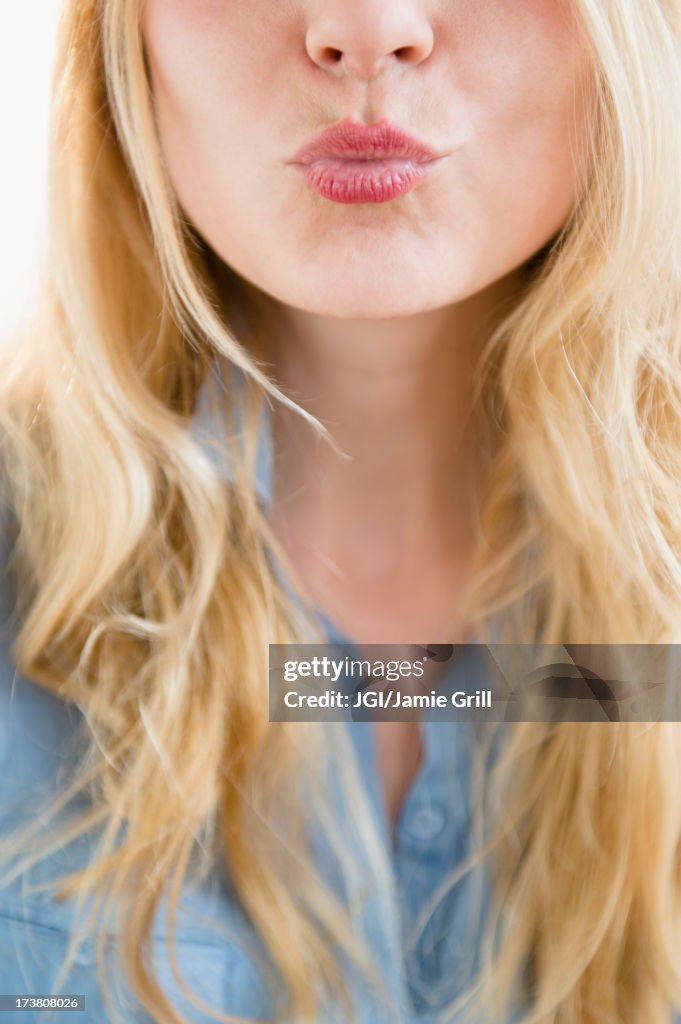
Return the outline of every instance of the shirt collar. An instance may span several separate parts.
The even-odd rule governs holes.
[[[199,392],[191,429],[192,434],[214,465],[221,479],[233,482],[235,474],[230,443],[226,437],[227,421],[222,413],[221,397],[226,388],[225,377],[229,377],[229,387],[233,395],[238,396],[245,386],[245,372],[231,363],[225,371],[216,358],[212,371],[206,378]],[[258,499],[265,508],[271,507],[273,481],[271,416],[266,396],[261,405],[256,451],[254,484]],[[241,403],[237,400],[234,404],[234,442],[239,444],[245,436],[243,424]]]

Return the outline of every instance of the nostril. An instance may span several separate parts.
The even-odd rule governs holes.
[[[341,50],[331,47],[326,47],[323,54],[324,58],[330,63],[338,63],[341,61],[343,54]]]
[[[411,59],[414,54],[414,47],[408,45],[399,47],[393,51],[393,55],[398,59]]]

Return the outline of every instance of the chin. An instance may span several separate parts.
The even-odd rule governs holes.
[[[359,279],[352,274],[348,279],[330,274],[321,279],[307,282],[299,280],[291,288],[281,287],[267,290],[273,297],[288,305],[316,315],[352,319],[386,319],[412,316],[439,308],[466,297],[466,290],[453,288],[451,282],[441,282],[439,286],[433,281],[419,281],[416,276],[392,276],[385,282],[377,282],[375,272]]]

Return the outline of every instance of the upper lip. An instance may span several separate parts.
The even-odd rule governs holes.
[[[325,158],[365,160],[400,159],[423,163],[431,161],[441,156],[435,149],[386,120],[370,125],[366,125],[347,118],[323,130],[305,143],[294,156],[294,162],[306,165]]]

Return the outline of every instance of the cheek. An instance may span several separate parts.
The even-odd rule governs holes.
[[[205,227],[231,190],[229,176],[223,173],[234,165],[239,144],[244,142],[245,118],[243,98],[244,66],[254,49],[253,21],[243,17],[245,12],[239,2],[220,0],[146,0],[142,26],[151,81],[156,122],[163,156],[175,193],[185,213],[201,231]],[[248,115],[257,118],[259,108],[254,95],[249,97]],[[224,180],[215,183],[214,174],[220,167]],[[264,117],[266,100],[263,93],[260,108]],[[229,25],[225,18],[229,6]]]
[[[224,134],[238,132],[247,115],[251,119],[266,115],[274,84],[272,77],[281,62],[281,55],[275,51],[281,44],[283,33],[276,17],[267,18],[265,0],[228,0],[147,0],[143,20],[143,32],[151,76],[155,104],[163,141],[166,134],[184,132],[188,141],[206,135],[219,147]]]
[[[586,149],[586,100],[591,74],[586,44],[578,31],[572,14],[561,0],[516,0],[512,3],[493,1],[479,6],[475,17],[471,6],[466,8],[468,20],[460,35],[467,45],[454,63],[457,86],[466,95],[475,132],[469,167],[484,191],[503,197],[501,225],[512,220],[514,209],[520,225],[524,216],[527,231],[540,230],[544,220],[547,234],[558,229],[572,210],[579,187]]]
[[[478,5],[464,3],[459,19],[454,27],[457,38],[452,38],[454,87],[467,98],[478,132],[505,136],[521,134],[539,127],[568,129],[573,97],[586,73],[587,63],[584,43],[579,35],[573,18],[560,0],[484,0]]]

